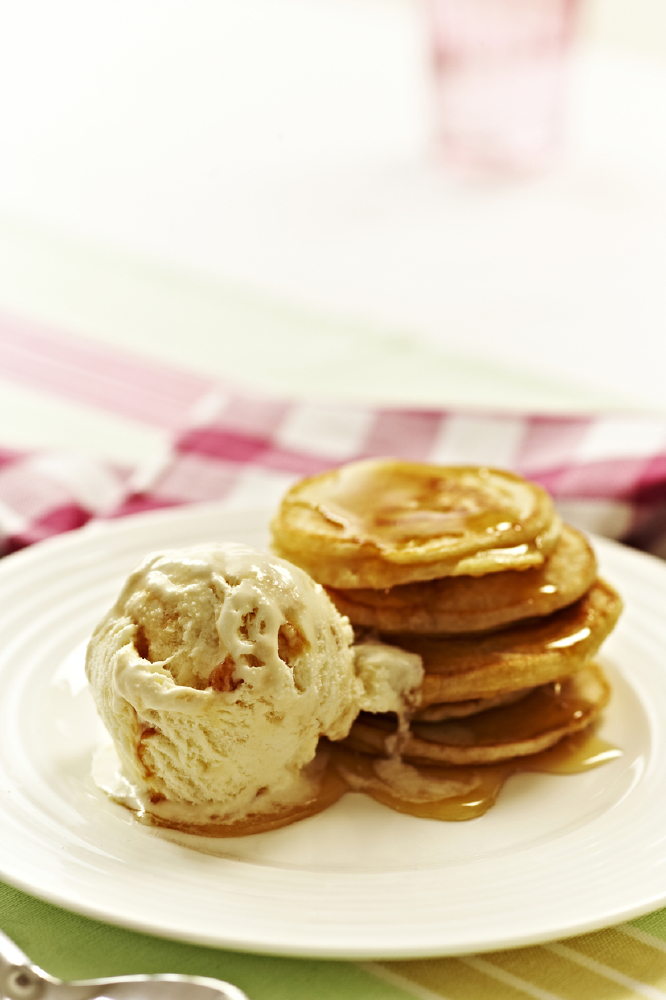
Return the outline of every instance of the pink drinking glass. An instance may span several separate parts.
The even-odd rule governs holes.
[[[566,93],[566,64],[579,0],[429,0],[438,134],[439,143],[449,163],[470,171],[520,173],[541,170],[551,165],[561,143]]]

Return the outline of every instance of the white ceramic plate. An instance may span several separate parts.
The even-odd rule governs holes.
[[[666,903],[666,564],[600,539],[597,544],[603,572],[624,594],[627,609],[604,649],[604,662],[615,688],[602,733],[625,751],[622,758],[587,774],[572,776],[522,775],[508,782],[495,808],[482,818],[464,823],[442,823],[399,815],[360,795],[348,795],[327,812],[279,831],[225,841],[223,858],[200,853],[159,838],[99,792],[90,778],[92,753],[105,739],[83,676],[83,651],[89,631],[113,601],[125,574],[146,551],[215,538],[266,546],[268,515],[257,511],[231,512],[209,506],[140,516],[71,533],[0,562],[0,876],[20,888],[68,908],[121,925],[206,944],[291,955],[356,958],[444,955],[523,945],[609,925]]]

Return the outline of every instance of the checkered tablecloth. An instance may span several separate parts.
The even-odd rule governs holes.
[[[361,457],[389,455],[444,464],[485,464],[509,468],[546,486],[566,520],[584,529],[619,539],[666,557],[666,419],[646,414],[561,415],[354,406],[321,399],[299,400],[258,396],[245,386],[222,385],[55,332],[0,318],[0,369],[2,377],[68,398],[82,409],[99,408],[161,428],[163,444],[148,461],[135,468],[121,467],[72,449],[34,452],[0,447],[0,550],[5,554],[94,520],[213,499],[232,507],[272,507],[294,479]],[[244,955],[162,940],[89,920],[0,885],[0,924],[32,958],[56,975],[85,977],[145,971],[180,971],[228,978],[246,989],[252,1000],[306,999],[401,1000],[414,997],[459,1000],[519,1000],[524,997],[619,1000],[637,997],[666,997],[666,910],[590,935],[532,948],[468,957],[364,964],[308,961]]]
[[[118,517],[128,513],[213,500],[232,506],[273,506],[291,482],[347,461],[374,456],[393,456],[442,464],[483,464],[510,469],[548,488],[565,520],[583,529],[633,544],[657,554],[666,554],[666,419],[645,415],[559,415],[374,408],[335,403],[258,397],[242,387],[216,387],[206,390],[162,452],[143,467],[130,470],[72,453],[23,453],[0,449],[0,539],[5,553],[63,531],[79,527],[94,518]]]

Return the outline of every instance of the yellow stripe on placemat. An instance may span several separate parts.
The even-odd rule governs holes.
[[[640,992],[659,997],[666,997],[666,947],[659,940],[650,940],[649,935],[634,931],[631,927],[622,926],[574,938],[550,946],[550,950],[566,955],[590,968],[595,968],[619,982]]]
[[[562,1000],[591,1000],[598,997],[616,996],[633,1000],[640,995],[631,990],[625,993],[617,992],[609,992],[609,977],[601,973],[596,969],[587,968],[565,953],[559,953],[547,947],[538,946],[514,951],[495,952],[484,956],[485,960],[495,967],[518,977],[527,983],[550,992]]]
[[[420,1000],[440,998],[444,1000],[525,1000],[529,997],[533,1000],[560,1000],[551,994],[547,996],[542,992],[535,992],[528,984],[518,982],[515,977],[506,975],[491,966],[482,958],[448,958],[427,960],[376,963],[365,967],[381,976],[384,971],[388,972],[391,982],[397,985],[400,980],[405,989],[412,989],[413,995]]]
[[[645,921],[642,926],[628,924],[550,944],[468,957],[375,963],[365,967],[397,985],[401,982],[416,998],[451,1000],[613,1000],[666,1000],[666,943],[644,929]]]

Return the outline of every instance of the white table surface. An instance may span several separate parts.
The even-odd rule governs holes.
[[[405,402],[566,409],[610,407],[666,410],[662,379],[666,358],[666,62],[652,44],[620,50],[586,35],[577,48],[572,72],[567,146],[561,161],[547,176],[473,184],[449,174],[435,156],[424,9],[413,0],[194,0],[37,3],[0,2],[0,310],[200,371],[279,391]],[[76,409],[10,381],[0,374],[0,411],[4,443],[28,447],[86,446],[131,462],[153,450],[159,432],[129,424],[122,431],[100,411],[82,428]]]

